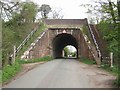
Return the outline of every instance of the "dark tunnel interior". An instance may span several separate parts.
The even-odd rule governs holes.
[[[52,42],[53,46],[53,57],[56,58],[64,58],[62,56],[62,52],[65,46],[70,45],[74,46],[77,50],[77,58],[78,56],[78,45],[76,40],[73,36],[69,34],[63,33],[64,34],[60,34],[56,36],[53,40],[53,44]]]

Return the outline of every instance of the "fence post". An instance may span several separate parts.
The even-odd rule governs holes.
[[[113,67],[113,52],[110,52],[110,67]]]
[[[13,62],[11,63],[15,63],[16,51],[16,46],[14,44],[13,49]]]

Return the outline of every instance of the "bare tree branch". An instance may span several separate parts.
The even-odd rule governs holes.
[[[13,3],[15,2],[11,2],[7,0],[3,0],[5,1],[0,1],[0,3],[2,8],[1,11],[2,9],[1,14],[1,18],[4,18],[5,20],[5,18],[9,20],[10,20],[11,16],[12,18],[12,13],[20,8],[17,7],[19,6],[19,2]]]

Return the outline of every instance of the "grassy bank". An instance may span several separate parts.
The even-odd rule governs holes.
[[[89,58],[82,58],[84,57],[80,58],[80,61],[84,63],[90,65],[95,64],[97,63],[93,60],[87,59]]]
[[[48,56],[46,56],[41,58],[29,60],[27,61],[23,60],[19,60],[17,59],[15,63],[16,64],[10,65],[8,65],[4,67],[2,71],[0,71],[0,75],[3,77],[0,77],[0,82],[4,83],[8,81],[13,77],[19,72],[22,70],[22,64],[32,63],[44,61],[48,61],[52,60],[52,57]]]
[[[17,55],[17,59],[18,58],[27,50],[31,43],[33,43],[35,39],[38,39],[36,38],[42,34],[42,31],[43,33],[46,27],[43,23],[41,23],[38,29],[30,39],[19,52]]]
[[[103,69],[111,73],[116,76],[118,75],[118,68],[115,64],[112,68],[110,66],[106,64],[102,64],[101,67]]]
[[[45,57],[35,59],[27,60],[28,61],[24,60],[19,60],[19,63],[23,64],[32,63],[40,62],[45,61],[49,61],[53,59],[53,58],[49,56],[45,56]]]
[[[14,62],[16,63],[12,65],[8,65],[3,68],[2,73],[2,81],[3,83],[9,80],[19,72],[22,68],[21,69],[21,64],[18,63],[18,62]]]

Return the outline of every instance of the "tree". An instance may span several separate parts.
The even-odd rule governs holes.
[[[51,17],[53,19],[62,19],[63,18],[63,14],[62,16],[61,13],[62,9],[57,9],[59,10],[55,9],[57,10],[52,10]]]
[[[71,52],[72,57],[76,57],[77,55],[77,51],[73,52]]]
[[[68,57],[68,56],[70,53],[69,49],[67,48],[69,47],[65,47],[64,50],[64,56],[67,57]]]
[[[118,21],[120,21],[120,0],[117,0],[117,4],[118,14]]]
[[[38,11],[42,12],[41,13],[42,18],[48,18],[49,11],[50,13],[51,11],[51,7],[49,5],[45,4],[43,4]]]
[[[113,5],[115,4],[110,1],[112,0],[108,0],[110,13],[113,21],[116,25],[116,19],[114,10]]]
[[[35,3],[30,2],[26,2],[17,4],[13,2],[14,3],[8,2],[3,2],[5,1],[1,2],[1,3],[6,6],[2,6],[2,17],[1,17],[3,21],[2,22],[2,36],[3,34],[2,41],[3,41],[2,44],[2,56],[3,66],[5,63],[6,65],[8,61],[7,61],[9,56],[11,55],[13,51],[13,47],[14,45],[18,46],[31,31],[34,25],[34,21],[36,16],[37,10],[37,5],[33,4]],[[5,12],[7,12],[8,16],[6,16]],[[13,7],[14,5],[14,9]],[[8,5],[10,6],[7,6]]]
[[[4,0],[6,1],[0,1],[1,11],[0,17],[4,20],[9,21],[12,17],[12,13],[17,12],[19,12],[20,3],[18,2],[12,2],[8,1]]]
[[[29,22],[34,22],[35,20],[35,19],[37,12],[37,5],[36,5],[32,2],[25,2],[27,3],[23,3],[22,6],[21,14],[24,22],[31,23]]]
[[[116,26],[116,21],[118,17],[117,10],[117,4],[116,3],[111,1],[112,0],[95,0],[93,5],[89,4],[85,4],[79,5],[88,9],[88,11],[86,13],[93,19],[94,17],[94,21],[95,19],[98,24],[101,20],[105,20],[111,22],[112,23],[113,21]]]
[[[35,19],[37,11],[37,5],[36,5],[32,2],[20,2],[22,3],[18,2],[14,2],[4,1],[0,1],[1,7],[2,7],[1,10],[1,18],[6,21],[9,21],[13,19],[14,18],[19,19],[17,20],[20,22],[33,22]],[[17,18],[16,17],[17,15]]]

